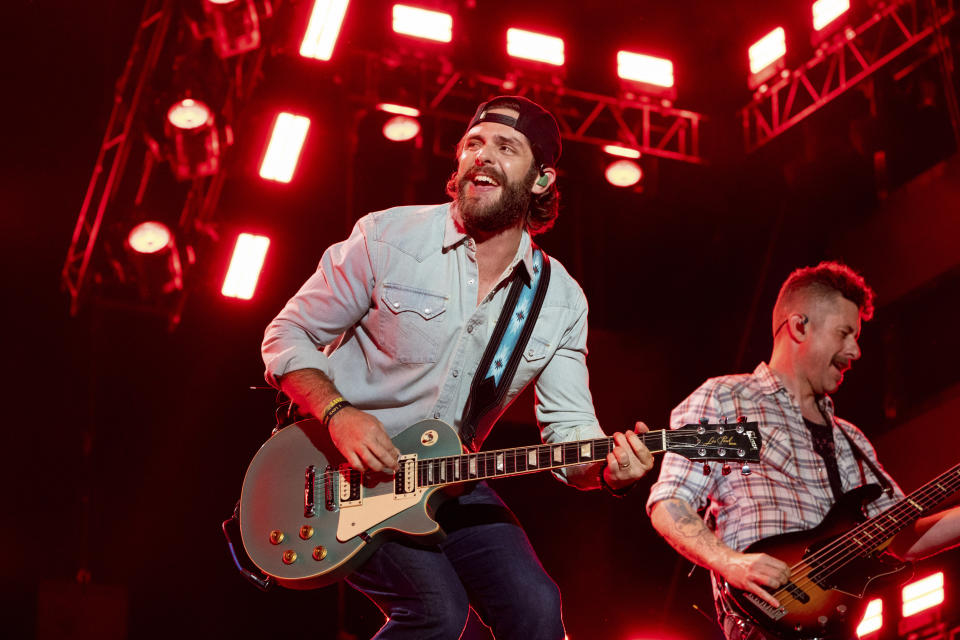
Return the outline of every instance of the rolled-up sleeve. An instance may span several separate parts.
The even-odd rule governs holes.
[[[669,499],[677,499],[685,501],[696,510],[704,508],[708,503],[710,494],[715,490],[716,474],[704,475],[701,464],[696,464],[676,453],[668,452],[664,455],[658,479],[651,488],[646,507],[648,515],[656,503]],[[697,424],[702,417],[712,421],[716,420],[719,414],[714,401],[715,399],[708,386],[703,385],[673,410],[670,421],[671,427],[675,429],[690,424]]]
[[[586,362],[587,350],[587,306],[584,298],[572,311],[575,319],[563,334],[557,349],[537,379],[535,387],[536,395],[535,410],[542,437],[545,442],[566,442],[606,437],[598,422],[589,388],[589,376]],[[566,481],[564,470],[560,469],[554,472],[561,481]]]
[[[290,300],[266,329],[261,349],[265,367],[265,378],[272,386],[279,387],[278,379],[288,372],[308,368],[317,369],[329,374],[328,360],[322,349],[338,338],[342,333],[360,321],[370,308],[373,293],[377,260],[374,221],[371,215],[357,222],[348,239],[329,247],[324,253],[316,271]]]

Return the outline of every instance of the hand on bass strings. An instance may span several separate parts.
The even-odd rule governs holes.
[[[779,601],[771,594],[776,590],[788,582],[790,578],[790,568],[782,561],[769,555],[761,553],[741,553],[730,550],[716,569],[726,580],[732,586],[754,594],[776,608],[780,606]]]
[[[388,436],[382,424],[376,417],[353,407],[346,407],[330,418],[329,433],[334,444],[352,468],[361,471],[393,473],[399,469],[398,460],[400,453]]]

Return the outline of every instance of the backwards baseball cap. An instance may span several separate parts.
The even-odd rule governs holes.
[[[467,127],[468,131],[477,124],[483,122],[491,122],[506,125],[524,134],[529,141],[538,166],[554,167],[561,154],[561,142],[559,129],[555,119],[547,110],[529,99],[519,96],[498,96],[481,104]],[[500,113],[491,113],[492,109],[508,107],[517,106],[519,114],[515,117]]]

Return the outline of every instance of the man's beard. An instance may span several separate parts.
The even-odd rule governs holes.
[[[508,182],[500,172],[491,172],[501,186],[501,194],[496,200],[488,204],[482,204],[479,198],[472,198],[465,195],[467,186],[478,171],[471,171],[467,173],[456,182],[455,202],[462,221],[468,233],[474,236],[477,232],[487,234],[496,233],[515,226],[524,219],[530,207],[533,196],[530,190],[537,175],[537,170],[533,166],[524,178],[516,182]],[[452,180],[457,178],[455,173]]]

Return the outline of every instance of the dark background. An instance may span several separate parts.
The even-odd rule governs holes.
[[[235,574],[218,529],[238,495],[246,464],[272,427],[274,394],[263,386],[259,346],[263,328],[315,266],[324,248],[343,237],[361,213],[396,204],[442,201],[453,155],[382,141],[375,114],[352,125],[352,107],[334,72],[281,53],[268,58],[260,88],[236,125],[237,139],[215,224],[224,242],[208,244],[191,284],[181,325],[171,333],[156,316],[92,304],[71,318],[59,274],[111,107],[112,88],[128,52],[142,4],[125,0],[83,3],[14,0],[1,27],[4,131],[0,177],[8,427],[2,476],[4,525],[0,531],[0,597],[5,637],[300,637],[335,638],[338,630],[367,638],[383,620],[373,606],[347,590],[260,593]],[[779,23],[803,26],[808,3],[598,2],[461,2],[456,63],[497,74],[504,66],[499,35],[507,24],[547,29],[567,38],[567,85],[612,94],[606,65],[616,49],[633,47],[676,60],[679,106],[711,115],[705,168],[646,156],[644,189],[622,191],[605,184],[600,156],[586,145],[565,144],[560,185],[564,200],[557,228],[537,240],[582,283],[591,305],[590,380],[601,422],[609,432],[642,419],[653,427],[666,426],[670,409],[706,377],[751,370],[770,349],[768,317],[779,284],[794,267],[840,258],[864,273],[879,295],[876,319],[863,328],[863,357],[836,396],[838,411],[873,435],[884,463],[909,491],[957,461],[955,427],[960,395],[956,322],[960,289],[960,169],[936,60],[913,51],[755,153],[744,154],[735,110],[747,103],[745,47]],[[649,481],[625,499],[574,491],[541,474],[494,483],[524,524],[547,569],[561,586],[570,638],[706,638],[716,633],[693,603],[711,615],[706,574],[685,578],[688,566],[656,536],[643,512]],[[314,125],[292,184],[267,184],[254,174],[272,114],[289,104],[312,115]],[[241,228],[265,231],[273,240],[256,297],[247,303],[220,297],[219,282],[234,233]],[[337,52],[370,49],[382,42],[389,2],[353,2]],[[537,442],[529,394],[515,405],[487,442],[487,448]],[[160,174],[150,199],[159,217],[183,189]],[[947,567],[956,585],[956,552],[930,560],[919,570]],[[810,54],[806,42],[790,42],[792,67]],[[948,594],[944,617],[957,620],[957,598]],[[354,156],[348,151],[352,131],[362,143]],[[877,152],[883,152],[888,170],[876,171]],[[910,62],[917,70],[898,78],[895,73]],[[956,43],[956,19],[947,34]]]

